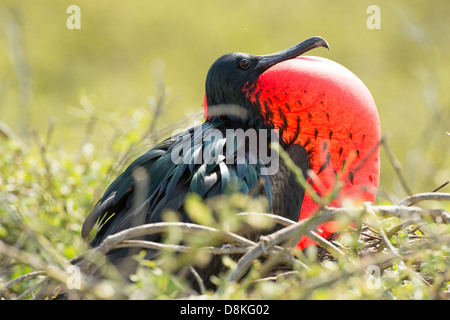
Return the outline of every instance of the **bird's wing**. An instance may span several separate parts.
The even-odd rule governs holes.
[[[165,155],[170,144],[169,139],[162,142],[138,158],[129,165],[126,170],[117,177],[109,186],[93,210],[88,216],[85,221],[82,228],[82,237],[86,239],[96,222],[100,222],[108,220],[121,207],[126,203],[135,186],[135,181],[133,178],[133,173],[137,167],[141,167],[145,168],[153,165],[156,160]]]
[[[271,202],[271,195],[270,180],[261,173],[263,165],[259,162],[250,163],[248,153],[243,161],[238,162],[236,158],[237,152],[246,144],[233,143],[227,149],[227,140],[224,133],[224,123],[206,122],[202,125],[195,127],[175,137],[169,138],[153,148],[135,160],[107,189],[97,205],[87,218],[82,228],[82,236],[87,237],[97,221],[101,225],[91,245],[96,246],[109,235],[134,226],[146,223],[160,222],[162,210],[169,208],[181,213],[184,221],[190,220],[183,210],[184,201],[187,194],[193,192],[205,198],[225,193],[230,189],[230,185],[238,185],[238,191],[248,195],[262,181],[264,192]]]

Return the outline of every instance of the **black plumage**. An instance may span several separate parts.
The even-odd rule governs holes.
[[[289,59],[317,46],[325,46],[322,38],[311,38],[296,46],[276,54],[264,56],[256,56],[240,53],[233,53],[221,57],[211,66],[206,79],[206,98],[208,106],[208,117],[202,125],[194,127],[178,135],[168,138],[135,160],[107,189],[97,205],[87,218],[83,226],[82,233],[83,237],[87,237],[96,222],[100,227],[90,245],[98,246],[107,236],[137,225],[162,221],[162,211],[167,208],[180,212],[183,221],[189,222],[190,220],[183,207],[186,196],[190,193],[196,193],[203,198],[210,198],[227,192],[231,189],[249,195],[264,195],[268,200],[272,212],[294,220],[298,220],[304,193],[303,189],[281,159],[276,173],[268,175],[267,164],[259,160],[260,140],[266,142],[265,149],[269,151],[270,133],[274,125],[262,117],[261,108],[257,101],[251,101],[248,96],[260,74],[278,62]],[[134,270],[135,262],[130,256],[136,251],[128,248],[120,248],[107,253],[109,260],[118,266],[120,271],[126,276]],[[309,164],[309,158],[303,146],[286,143],[280,136],[280,143],[294,162],[305,174]],[[258,148],[251,148],[248,138],[238,134],[234,140],[227,137],[227,130],[258,131]],[[210,275],[218,273],[221,268],[220,259],[213,259],[211,264],[199,270],[207,284]],[[146,236],[146,240],[161,241],[161,235]],[[157,252],[149,249],[147,258],[154,258]],[[252,230],[253,236],[258,236],[259,230]],[[206,162],[205,155],[211,156]]]

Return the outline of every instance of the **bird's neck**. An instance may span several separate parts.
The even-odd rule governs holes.
[[[265,119],[258,106],[254,101],[248,99],[243,95],[241,99],[238,99],[234,102],[226,101],[228,102],[216,101],[210,104],[207,103],[206,94],[204,100],[205,117],[209,122],[224,121],[231,124],[240,126],[242,128],[251,128],[256,130],[263,129],[273,129],[274,127],[273,123]]]

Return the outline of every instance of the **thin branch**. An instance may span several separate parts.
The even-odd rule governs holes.
[[[441,201],[450,201],[450,193],[433,192],[429,192],[427,193],[421,193],[410,196],[407,197],[401,200],[398,204],[398,206],[409,206],[415,204],[419,202],[428,200]]]
[[[388,237],[384,231],[374,211],[369,204],[365,203],[364,205],[366,210],[372,217],[375,220],[377,231],[386,247],[391,251],[391,253],[400,258],[400,256],[396,249],[393,247]],[[380,246],[379,251],[382,247]]]
[[[203,280],[199,274],[195,269],[193,266],[189,266],[190,273],[191,272],[194,276],[198,284],[200,289],[200,292],[203,296],[206,292],[206,288]]]
[[[386,154],[394,169],[397,175],[404,190],[408,195],[412,195],[413,194],[404,177],[401,166],[400,162],[396,159],[391,150],[387,141],[387,139],[385,139],[382,144],[383,144]]]
[[[434,189],[432,192],[437,192],[449,184],[450,184],[450,180],[447,180],[447,181],[443,183],[443,184]]]
[[[0,122],[0,136],[17,142],[20,146],[22,150],[27,151],[28,149],[24,142],[22,140],[17,133],[8,126],[5,122],[1,121]]]
[[[299,272],[297,271],[288,271],[275,275],[253,280],[254,283],[262,282],[267,281],[277,281],[281,279],[285,279],[293,276],[298,275]]]
[[[1,295],[9,289],[14,286],[22,282],[30,280],[42,275],[43,275],[47,274],[43,271],[35,271],[20,276],[6,283],[0,291],[0,295]]]
[[[139,247],[144,249],[167,250],[176,252],[185,253],[191,252],[196,249],[188,246],[171,244],[160,243],[151,241],[141,240],[125,240],[114,246],[113,250],[117,248],[134,247]],[[226,244],[221,247],[202,247],[201,249],[207,251],[212,254],[216,255],[231,254],[243,254],[247,252],[250,247],[240,247],[228,244]]]
[[[443,209],[434,209],[414,207],[400,206],[372,206],[372,209],[376,212],[382,215],[387,215],[394,216],[405,219],[415,219],[418,221],[424,218],[432,218],[435,222],[442,223],[450,223],[450,213]]]
[[[255,259],[258,259],[262,254],[266,252],[274,246],[279,243],[296,238],[304,234],[308,230],[310,230],[323,223],[331,220],[336,217],[336,211],[327,211],[325,212],[319,212],[314,216],[301,221],[293,225],[286,227],[267,236],[261,237],[259,243],[244,255],[238,262],[235,269],[227,276],[227,282],[236,282],[244,275]]]
[[[43,260],[37,255],[24,252],[18,249],[8,245],[0,240],[0,254],[7,256],[24,264],[32,268],[37,270],[41,270],[53,278],[63,283],[65,283],[70,275],[64,270],[59,267],[54,265],[50,265]]]
[[[346,255],[345,253],[330,242],[315,232],[310,230],[309,235],[313,241],[314,240],[321,246],[325,248],[328,252],[337,257],[345,257]]]
[[[183,252],[188,249],[186,246],[158,244],[154,242],[137,240],[129,240],[131,239],[153,234],[166,232],[171,228],[178,228],[181,232],[188,233],[192,233],[205,232],[215,234],[221,237],[224,242],[235,243],[243,248],[238,250],[238,247],[224,246],[220,248],[208,248],[214,254],[225,254],[238,253],[242,254],[248,252],[250,248],[256,247],[257,243],[233,233],[223,231],[210,227],[191,223],[173,222],[161,222],[159,223],[147,224],[127,229],[118,233],[109,236],[96,248],[92,249],[88,256],[92,257],[100,253],[103,255],[119,246],[142,246],[153,249],[160,248],[164,248],[172,250],[180,250]],[[305,267],[302,263],[286,253],[282,254],[281,261],[299,267]],[[277,252],[283,251],[283,248],[271,246]]]
[[[254,216],[255,217],[260,217],[267,218],[278,224],[285,226],[289,226],[297,223],[297,222],[284,217],[278,215],[265,213],[247,212],[241,212],[236,215],[236,216],[243,217],[250,217]]]
[[[173,222],[157,222],[159,223],[147,224],[138,226],[124,230],[113,235],[108,236],[96,249],[99,253],[105,254],[113,249],[117,245],[125,240],[142,237],[143,236],[166,232],[171,228],[176,228],[185,233],[205,232],[215,234],[220,234],[226,242],[238,243],[245,246],[250,246],[254,245],[254,242],[238,235],[230,232],[218,231],[220,230],[210,227],[191,223]]]

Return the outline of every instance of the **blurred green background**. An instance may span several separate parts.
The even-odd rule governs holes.
[[[430,191],[450,178],[450,72],[450,4],[447,0],[413,1],[373,1],[355,0],[342,2],[327,0],[305,1],[296,0],[256,1],[231,0],[223,1],[175,0],[153,1],[99,1],[1,0],[0,5],[0,120],[5,123],[24,140],[29,140],[31,128],[43,136],[52,122],[56,131],[52,142],[63,146],[69,153],[74,152],[80,144],[92,113],[101,121],[91,131],[91,143],[99,150],[110,140],[116,126],[131,126],[125,119],[136,110],[151,113],[161,92],[162,82],[168,97],[157,125],[163,127],[187,117],[194,112],[201,111],[205,77],[210,64],[222,54],[235,51],[263,54],[279,51],[314,35],[320,35],[329,41],[331,51],[317,50],[313,53],[336,61],[354,72],[370,89],[379,109],[383,133],[387,134],[392,151],[402,166],[402,171],[412,193]],[[382,152],[381,195],[402,198],[405,193],[383,149]],[[65,23],[70,15],[65,11],[73,3],[81,8],[81,30],[69,30]],[[367,26],[367,8],[375,3],[381,10],[381,29],[370,30]],[[124,120],[111,123],[111,115]]]

